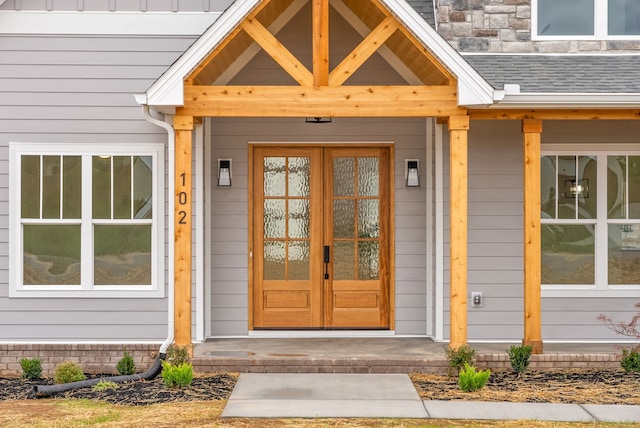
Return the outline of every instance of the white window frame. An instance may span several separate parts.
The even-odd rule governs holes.
[[[569,298],[582,297],[607,297],[636,298],[640,297],[640,285],[608,285],[608,224],[622,223],[627,221],[607,218],[607,191],[597,191],[597,219],[541,219],[541,224],[593,224],[595,228],[595,285],[564,285],[542,284],[542,297],[565,297]],[[541,156],[593,156],[597,158],[597,189],[607,189],[607,156],[621,155],[640,156],[640,149],[638,145],[626,144],[543,144],[541,148]],[[604,151],[602,147],[608,147]]]
[[[10,142],[9,147],[9,199],[10,203],[9,216],[9,279],[9,297],[83,298],[165,298],[164,270],[164,146],[160,144],[117,143],[108,145],[92,143],[22,143]],[[82,174],[81,265],[82,272],[80,285],[23,285],[23,255],[21,205],[21,157],[24,155],[82,156]],[[92,194],[91,183],[91,169],[92,156],[150,156],[152,160],[153,176],[151,234],[151,285],[129,285],[105,286],[93,284],[93,224],[106,224],[104,221],[91,219]]]
[[[538,35],[538,0],[532,0],[531,7],[531,37],[533,41],[568,40],[640,40],[640,35],[608,35],[608,0],[594,0],[594,35]]]

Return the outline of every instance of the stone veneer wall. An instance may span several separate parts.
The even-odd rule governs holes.
[[[157,357],[160,344],[129,344],[125,345],[113,344],[17,344],[0,344],[0,376],[7,377],[19,377],[23,374],[19,363],[22,358],[42,358],[43,376],[47,377],[52,376],[56,367],[64,361],[72,361],[79,364],[85,373],[96,374],[118,374],[116,368],[117,363],[122,357],[125,350],[132,356],[136,365],[136,373],[144,372],[150,368]]]
[[[599,51],[623,51],[638,52],[640,48],[640,41],[609,40],[605,41],[585,40],[559,40],[531,41],[531,0],[436,0],[438,32],[460,52],[495,53],[591,53]]]

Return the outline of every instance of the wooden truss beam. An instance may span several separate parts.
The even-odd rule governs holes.
[[[299,85],[306,86],[312,85],[314,78],[310,71],[287,49],[255,18],[248,18],[242,24],[242,28],[296,81]]]
[[[398,21],[393,17],[388,17],[369,34],[330,74],[329,79],[329,86],[340,86],[372,55],[377,51],[394,32],[398,29],[399,25]]]
[[[180,115],[203,117],[210,116],[233,117],[303,117],[307,116],[380,117],[438,117],[465,114],[466,110],[457,106],[457,88],[453,86],[350,86],[330,87],[268,86],[185,86],[185,106],[178,109]]]
[[[313,0],[312,9],[313,45],[312,53],[313,57],[313,83],[314,87],[327,86],[329,79],[329,0]]]

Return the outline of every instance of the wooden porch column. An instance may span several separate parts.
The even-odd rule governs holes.
[[[533,353],[539,354],[543,352],[543,344],[541,334],[541,223],[540,218],[541,206],[540,199],[541,171],[540,150],[542,126],[542,121],[537,119],[523,119],[522,124],[524,151],[524,332],[523,345],[531,345]]]
[[[468,211],[467,207],[468,183],[468,140],[469,116],[450,116],[449,121],[450,145],[450,347],[455,349],[467,343],[467,235]]]
[[[174,322],[175,342],[178,346],[191,348],[191,291],[192,253],[191,249],[192,243],[192,211],[191,207],[192,199],[192,131],[194,127],[193,117],[187,116],[176,116],[174,120],[175,140],[175,215],[174,223],[175,231],[174,277],[175,283]]]

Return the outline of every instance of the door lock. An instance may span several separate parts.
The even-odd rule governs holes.
[[[329,279],[329,271],[328,271],[330,260],[330,246],[324,246],[324,259],[325,269],[324,280]]]

